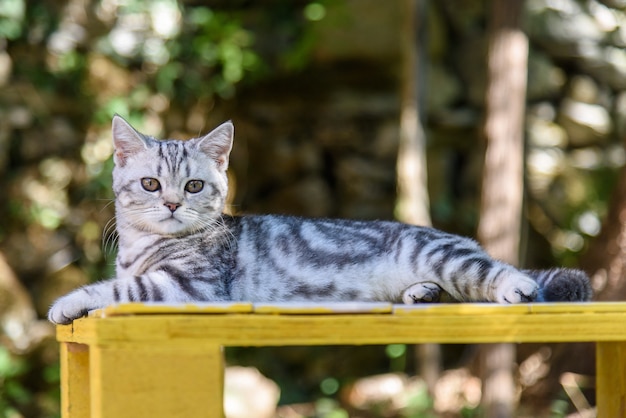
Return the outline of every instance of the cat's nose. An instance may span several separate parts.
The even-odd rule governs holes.
[[[176,203],[167,202],[163,204],[173,213],[182,205],[178,203]]]

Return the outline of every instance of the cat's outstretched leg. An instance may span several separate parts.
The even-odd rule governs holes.
[[[535,301],[539,295],[539,284],[528,275],[507,264],[492,260],[485,264],[483,259],[476,258],[477,262],[472,259],[465,261],[465,268],[454,270],[448,269],[442,281],[436,281],[441,287],[453,300],[461,302],[491,302],[507,304],[523,303]]]
[[[525,278],[508,290],[509,293],[513,292],[513,297],[506,296],[507,286],[503,286],[501,297],[507,297],[506,302],[511,304],[510,300],[516,300],[520,302],[530,301],[553,302],[582,302],[592,300],[592,289],[588,275],[580,270],[564,268],[554,268],[546,270],[521,270]],[[420,282],[412,285],[404,291],[402,299],[405,304],[438,302],[447,296],[447,292],[434,282]],[[524,290],[519,285],[527,285],[527,277],[532,278],[539,286],[539,292],[533,300],[532,293],[524,294]]]
[[[160,270],[147,273],[140,276],[125,277],[107,280],[81,287],[55,301],[48,313],[48,319],[55,324],[69,324],[75,319],[82,317],[92,310],[103,308],[114,303],[125,302],[162,301],[174,303],[196,301],[215,301],[219,300],[214,293],[194,285],[191,280],[185,280],[185,276],[169,274]]]
[[[85,316],[91,310],[102,308],[115,302],[113,297],[112,286],[113,279],[81,287],[60,298],[55,301],[49,310],[48,315],[48,320],[55,324],[69,324],[75,319]]]
[[[492,258],[473,240],[457,236],[447,235],[440,237],[435,237],[425,242],[424,238],[416,235],[415,239],[418,243],[416,256],[412,261],[414,265],[413,270],[415,279],[420,280],[415,284],[429,282],[437,285],[455,301],[470,302],[519,303],[533,301],[537,298],[539,287],[536,281],[511,265]],[[419,289],[419,286],[411,291],[419,301],[422,293],[429,295],[429,291],[425,289]],[[425,232],[419,229],[420,234]]]
[[[512,268],[500,277],[495,277],[490,281],[486,278],[486,282],[491,282],[491,284],[482,282],[488,289],[472,289],[472,291],[462,294],[452,289],[448,291],[438,284],[433,282],[422,282],[414,283],[403,292],[402,296],[402,300],[404,304],[427,303],[432,303],[452,299],[452,301],[466,301],[477,302],[484,301],[502,303],[519,303],[530,302],[538,299],[540,292],[538,291],[539,287],[533,279],[527,275]],[[485,296],[482,298],[471,293],[479,293]],[[488,288],[493,286],[493,290]]]

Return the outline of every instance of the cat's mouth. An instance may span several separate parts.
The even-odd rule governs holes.
[[[180,219],[176,214],[172,214],[163,218],[156,223],[153,228],[160,234],[165,235],[172,236],[176,236],[185,235],[188,230],[188,226],[185,221]]]
[[[174,221],[178,223],[183,223],[183,221],[182,221],[176,217],[175,213],[173,213],[171,214],[161,221],[161,222],[165,222]]]

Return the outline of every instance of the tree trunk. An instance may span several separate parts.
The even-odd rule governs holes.
[[[478,238],[493,256],[512,264],[518,264],[521,216],[523,197],[523,141],[528,48],[528,40],[520,28],[523,0],[494,0],[492,4],[488,56],[488,76],[486,98],[485,133],[487,147],[485,157],[482,188],[480,219],[478,230]]]
[[[406,223],[427,226],[431,225],[427,179],[426,150],[426,142],[421,117],[420,96],[423,92],[421,80],[423,55],[418,52],[424,50],[423,36],[425,27],[424,23],[426,0],[404,0],[404,15],[402,45],[401,104],[400,137],[397,164],[397,190],[396,217]],[[422,344],[415,347],[416,364],[419,368],[418,372],[423,378],[432,394],[441,370],[441,352],[439,344]]]
[[[421,15],[424,9],[424,0],[404,0],[404,21],[402,51],[401,98],[400,135],[397,164],[397,190],[396,217],[403,222],[419,225],[430,225],[429,200],[427,182],[426,157],[426,142],[420,114],[419,100],[421,87],[419,81],[421,77],[418,52],[418,48],[421,43],[418,35],[420,28],[418,22],[422,19]]]
[[[485,126],[486,148],[482,188],[480,218],[477,237],[492,256],[515,265],[519,263],[519,249],[521,218],[523,198],[523,127],[525,111],[528,47],[528,40],[520,28],[523,0],[493,0],[491,4],[489,40],[487,60],[488,76],[486,92],[486,105]],[[515,357],[515,346],[511,344],[489,344],[481,347],[481,362],[483,377],[483,405],[486,417],[512,417],[515,406],[515,386],[513,374],[513,364]]]

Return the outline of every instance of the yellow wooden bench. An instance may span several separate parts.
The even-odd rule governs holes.
[[[224,346],[353,345],[404,343],[416,344],[429,342],[450,343],[537,342],[597,342],[597,416],[607,418],[626,417],[626,303],[580,303],[501,305],[489,304],[394,305],[383,303],[366,304],[356,303],[321,305],[293,304],[259,305],[236,303],[177,306],[130,304],[108,307],[68,325],[57,327],[57,338],[61,345],[62,416],[66,418],[93,417],[101,418],[222,417]]]

